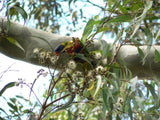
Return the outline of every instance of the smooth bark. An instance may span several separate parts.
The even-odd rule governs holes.
[[[38,61],[32,58],[33,50],[35,48],[44,48],[44,49],[53,51],[56,46],[65,41],[69,41],[73,38],[68,36],[63,36],[38,30],[13,22],[11,22],[10,27],[8,33],[7,30],[7,25],[8,27],[7,19],[3,18],[0,18],[0,26],[1,30],[0,43],[0,52],[8,56],[9,57],[25,61],[34,64],[41,65]],[[151,79],[155,77],[158,78],[160,77],[159,71],[160,69],[160,62],[156,63],[154,59],[155,53],[155,49],[160,52],[160,46],[152,46],[149,52],[148,51],[147,46],[140,46],[140,47],[144,53],[147,53],[146,60],[145,64],[142,64],[142,60],[140,55],[139,54],[136,46],[130,45],[123,45],[120,49],[116,58],[118,61],[123,60],[128,68],[130,69],[134,76],[139,76],[137,77],[142,78]],[[89,51],[99,50],[102,49],[102,45],[100,42],[94,41],[94,44],[89,47]],[[5,33],[5,36],[13,38],[15,40],[20,44],[22,48],[20,48],[8,41],[4,36]],[[59,62],[65,64],[65,61],[68,56],[67,55],[63,55]],[[115,54],[115,46],[112,46],[112,54]]]

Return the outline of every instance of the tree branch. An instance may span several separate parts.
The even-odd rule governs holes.
[[[9,31],[6,34],[7,26],[7,19],[3,18],[0,18],[0,27],[2,31],[5,31],[5,34],[10,37],[14,39],[21,45],[24,50],[24,51],[6,40],[6,38],[2,37],[1,32],[0,37],[0,52],[8,56],[9,57],[25,61],[33,64],[42,65],[38,60],[33,57],[33,49],[36,48],[43,48],[47,50],[54,50],[55,47],[61,43],[72,39],[72,37],[58,35],[38,30],[22,25],[12,22],[11,23]],[[140,47],[144,53],[147,53],[146,60],[145,64],[143,66],[142,62],[141,57],[138,52],[137,47],[133,45],[123,45],[120,49],[116,58],[117,61],[124,60],[126,66],[130,69],[134,76],[136,76],[136,75],[140,78],[152,79],[153,77],[159,78],[160,76],[159,72],[160,68],[160,62],[156,63],[154,60],[155,52],[155,48],[159,53],[160,51],[160,46],[151,46],[151,48],[149,52],[148,51],[147,46],[140,46]],[[89,51],[99,50],[102,49],[102,43],[95,40],[93,44],[93,45],[88,47]],[[68,57],[66,54],[62,55],[58,62],[65,65]],[[115,54],[115,48],[117,47],[112,45],[112,54]]]

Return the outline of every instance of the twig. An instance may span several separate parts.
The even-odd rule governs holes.
[[[63,72],[64,71],[61,71],[57,79],[57,81],[55,81],[52,85],[52,81],[51,81],[48,91],[49,89],[47,97],[42,105],[42,108],[37,120],[40,120],[45,110],[48,106],[46,106],[47,104],[47,102],[50,96],[52,91],[56,84],[60,79]]]
[[[102,9],[104,12],[105,10],[106,9],[98,5],[93,3],[89,0],[86,1],[91,4],[92,4],[92,5]]]
[[[0,76],[0,80],[6,72],[11,71],[9,70],[15,63],[15,62],[9,66],[6,70],[0,73],[1,74],[3,75]]]
[[[28,84],[24,83],[21,84],[25,84],[28,88],[29,87],[31,91],[34,95],[42,107],[42,104],[36,94],[31,88]]]
[[[46,105],[46,108],[53,104],[54,103],[72,94],[69,94],[71,93],[67,94],[53,101]]]

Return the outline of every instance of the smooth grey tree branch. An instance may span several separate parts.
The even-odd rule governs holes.
[[[7,19],[1,17],[0,20],[0,26],[1,34],[5,34],[9,37],[13,38],[14,39],[21,45],[22,49],[11,43],[5,38],[0,35],[0,52],[12,58],[28,62],[34,64],[41,65],[38,61],[32,58],[33,50],[35,48],[43,48],[47,50],[54,50],[55,47],[61,43],[65,41],[69,41],[73,38],[68,36],[63,36],[46,32],[38,30],[13,22],[11,22],[10,28],[7,34]],[[130,69],[134,76],[138,76],[140,78],[152,79],[152,78],[156,77],[158,80],[160,76],[159,70],[160,72],[160,62],[156,63],[155,63],[154,59],[154,55],[155,49],[160,52],[160,46],[152,46],[148,54],[147,53],[146,61],[144,65],[142,65],[142,61],[137,49],[137,47],[132,45],[123,45],[118,53],[117,58],[116,56],[117,61],[123,60],[129,69]],[[91,51],[98,50],[102,49],[102,46],[100,42],[94,41],[94,44],[88,48],[90,52]],[[59,62],[60,63],[64,63],[65,65],[65,61],[68,56],[63,55]],[[147,51],[147,46],[140,46],[140,47],[145,54]],[[114,54],[115,48],[115,46],[112,46],[112,54]],[[4,32],[4,33],[1,32],[5,31]]]

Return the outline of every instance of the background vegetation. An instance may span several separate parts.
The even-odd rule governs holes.
[[[109,36],[113,37],[113,44],[117,43],[121,45],[116,49],[116,53],[112,55],[109,50],[109,47],[105,42],[102,51],[95,51],[96,56],[95,59],[98,60],[97,67],[86,71],[74,71],[74,63],[68,65],[63,68],[63,70],[58,72],[54,70],[51,70],[48,66],[48,71],[40,70],[34,82],[30,85],[22,80],[15,82],[8,83],[0,92],[0,97],[4,98],[3,93],[9,88],[15,86],[24,85],[30,88],[30,97],[34,96],[36,98],[36,102],[22,96],[16,96],[6,101],[9,107],[9,111],[4,108],[0,108],[0,113],[1,119],[23,119],[27,117],[27,119],[41,119],[46,118],[51,120],[66,119],[70,120],[73,119],[105,120],[118,119],[116,120],[127,119],[135,120],[142,119],[158,119],[160,114],[160,83],[158,79],[150,80],[140,80],[136,77],[133,77],[129,69],[127,69],[123,61],[116,61],[116,56],[121,46],[127,44],[137,46],[138,51],[142,59],[142,64],[145,64],[145,59],[152,45],[158,45],[160,38],[160,25],[159,21],[160,17],[160,0],[108,0],[100,1],[101,4],[96,3],[89,0],[71,0],[67,1],[55,0],[35,0],[25,1],[10,0],[6,1],[2,1],[2,5],[1,10],[9,20],[8,25],[9,30],[10,20],[23,23],[41,30],[48,31],[59,34],[63,34],[65,30],[65,35],[72,35],[73,31],[83,30],[82,38],[81,39],[84,44],[91,40],[96,39],[102,42],[102,37]],[[44,76],[48,73],[51,77],[45,81],[50,83],[46,91],[39,96],[33,90],[35,82],[39,80],[39,76]],[[44,58],[39,62],[46,63],[48,59],[46,56],[50,52],[43,50],[37,53],[39,56],[41,52],[45,52]],[[160,62],[160,55],[158,51],[155,51],[155,62]],[[138,47],[142,45],[147,45],[148,52],[145,53]],[[89,8],[95,11],[100,11],[95,14],[88,14]],[[28,105],[21,104],[22,101]],[[86,26],[81,26],[86,22]],[[81,56],[81,58],[87,60]]]

